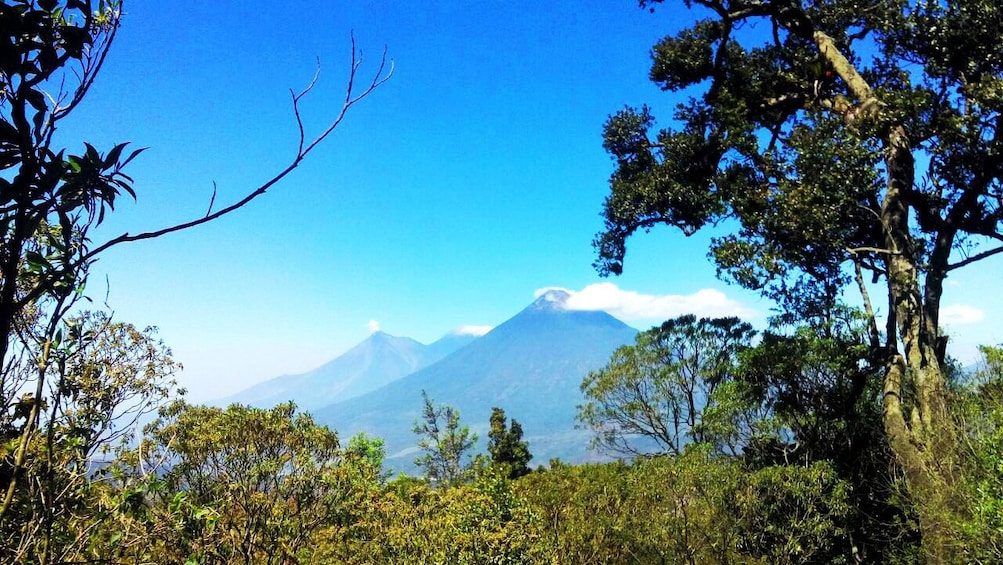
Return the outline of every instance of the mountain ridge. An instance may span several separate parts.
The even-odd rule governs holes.
[[[583,461],[593,457],[588,451],[588,433],[574,428],[577,405],[582,402],[580,383],[589,371],[602,367],[616,348],[633,341],[637,331],[603,311],[575,311],[567,308],[567,293],[551,289],[487,334],[439,361],[371,392],[317,409],[313,415],[318,422],[329,425],[346,437],[362,432],[385,439],[389,464],[398,470],[413,471],[412,457],[417,442],[410,429],[420,415],[422,389],[438,404],[448,404],[460,410],[463,423],[480,434],[484,446],[491,407],[498,406],[521,423],[537,462],[559,457],[572,461]]]
[[[282,402],[294,401],[301,410],[312,410],[331,403],[345,400],[370,392],[439,360],[476,339],[476,335],[451,333],[428,345],[408,337],[394,336],[382,331],[376,331],[341,355],[305,373],[279,376],[254,385],[237,393],[214,401],[215,406],[239,403],[259,407],[269,407]]]

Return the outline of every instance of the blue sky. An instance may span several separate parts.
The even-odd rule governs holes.
[[[627,104],[651,103],[657,115],[667,116],[676,100],[647,81],[649,50],[656,40],[688,22],[687,14],[661,10],[651,15],[631,1],[431,3],[410,1],[268,2],[254,0],[156,3],[132,1],[105,71],[88,98],[61,132],[71,149],[85,139],[104,149],[121,140],[151,148],[129,167],[139,193],[139,202],[122,204],[95,239],[160,227],[204,214],[215,182],[218,207],[239,198],[285,166],[295,151],[296,131],[288,91],[308,85],[320,58],[320,81],[302,107],[307,134],[320,131],[341,105],[352,32],[364,55],[361,76],[374,72],[384,44],[395,65],[394,78],[353,109],[332,137],[280,185],[236,214],[188,232],[114,248],[96,266],[88,289],[99,302],[105,293],[119,320],[155,325],[185,367],[180,379],[196,400],[221,396],[267,378],[312,369],[362,340],[377,323],[386,332],[429,342],[462,325],[497,325],[533,300],[536,290],[554,286],[581,291],[581,302],[614,305],[615,312],[642,329],[689,307],[710,314],[740,312],[761,326],[771,306],[753,294],[718,281],[706,257],[707,233],[688,239],[667,228],[632,239],[624,275],[598,287],[590,241],[602,225],[599,214],[613,163],[601,148],[601,127],[607,116]],[[969,307],[967,323],[955,325],[968,357],[974,344],[1003,342],[1003,333],[989,323],[1001,314],[989,274],[1001,272],[999,259],[950,279],[945,305]]]

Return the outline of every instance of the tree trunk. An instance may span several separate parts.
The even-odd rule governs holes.
[[[937,351],[937,336],[928,321],[937,319],[936,312],[926,312],[928,307],[938,307],[923,300],[918,266],[919,252],[910,232],[909,211],[903,194],[913,186],[914,160],[904,128],[896,125],[890,129],[885,145],[888,182],[881,215],[887,250],[887,282],[889,290],[889,313],[894,316],[898,340],[889,340],[896,350],[888,355],[883,393],[883,420],[889,444],[905,474],[906,485],[919,513],[923,555],[926,564],[955,564],[957,557],[951,532],[961,508],[952,501],[953,483],[953,430],[947,410],[945,377]]]

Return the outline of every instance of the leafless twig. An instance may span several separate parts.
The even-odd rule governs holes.
[[[296,155],[286,167],[238,201],[213,213],[209,213],[200,218],[153,231],[134,234],[125,233],[107,241],[88,252],[80,259],[81,263],[87,263],[94,260],[97,255],[112,247],[123,243],[156,238],[167,234],[184,230],[207,223],[241,208],[263,194],[297,168],[304,159],[340,125],[351,107],[368,96],[377,88],[389,80],[393,76],[394,66],[392,61],[388,61],[386,48],[384,48],[378,68],[365,89],[360,92],[355,92],[355,82],[362,63],[362,53],[358,50],[353,36],[351,42],[351,53],[352,61],[345,91],[344,101],[338,113],[323,131],[305,146],[304,124],[299,109],[299,101],[313,89],[317,79],[316,73],[310,84],[298,94],[293,95],[293,110],[300,136]]]

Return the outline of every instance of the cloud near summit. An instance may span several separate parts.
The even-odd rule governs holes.
[[[492,330],[494,326],[482,325],[463,325],[454,329],[452,333],[455,335],[462,335],[483,336]]]
[[[547,287],[536,290],[535,296],[539,297],[550,290],[561,290],[570,294],[564,307],[570,310],[582,310],[587,311],[602,310],[624,321],[660,321],[686,314],[693,314],[703,317],[714,317],[735,316],[745,319],[757,317],[759,313],[728,297],[723,293],[714,289],[703,289],[688,295],[655,295],[620,289],[617,285],[607,282],[590,284],[579,291],[558,287]]]

